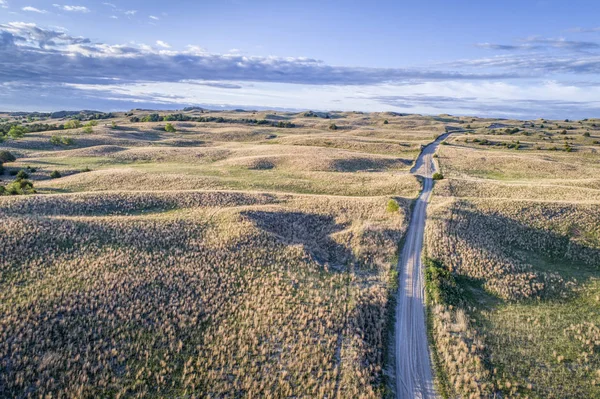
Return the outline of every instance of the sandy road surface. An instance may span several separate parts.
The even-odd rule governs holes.
[[[421,255],[426,215],[426,209],[433,185],[432,175],[435,170],[433,156],[438,144],[449,135],[446,133],[424,148],[410,173],[423,176],[423,189],[415,205],[399,263],[400,280],[396,313],[395,337],[396,359],[396,382],[397,398],[436,398],[429,353],[425,317],[424,288],[424,279],[421,261]]]

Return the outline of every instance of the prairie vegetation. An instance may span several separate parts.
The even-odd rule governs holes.
[[[590,122],[572,123],[545,121],[544,126],[508,120],[506,127],[490,132],[490,123],[472,123],[474,130],[467,134],[457,133],[447,140],[449,145],[440,146],[438,160],[447,179],[436,183],[435,196],[431,205],[425,237],[427,256],[431,258],[427,281],[430,310],[430,326],[439,374],[440,391],[447,396],[475,397],[588,398],[600,396],[600,344],[597,333],[600,323],[598,312],[600,289],[600,187],[596,178],[600,165],[592,139],[596,135]],[[549,144],[567,135],[570,150],[553,150]],[[493,144],[500,141],[519,142],[519,148]]]
[[[6,161],[7,170],[26,170],[40,195],[0,197],[0,254],[0,397],[381,397],[389,393],[387,363],[390,317],[393,311],[397,247],[407,227],[411,200],[419,191],[419,182],[408,173],[421,141],[429,141],[435,132],[411,117],[415,128],[401,129],[400,117],[389,116],[383,131],[378,116],[338,112],[327,116],[243,112],[208,112],[192,109],[179,114],[150,113],[137,110],[96,123],[73,115],[44,116],[44,121],[63,125],[62,131],[26,131],[22,137],[8,139],[0,145],[17,157]],[[32,115],[32,122],[18,121],[23,126],[43,120]],[[328,129],[334,119],[337,130]]]

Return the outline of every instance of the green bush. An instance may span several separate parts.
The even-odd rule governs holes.
[[[79,120],[75,119],[69,121],[64,124],[64,129],[73,129],[81,127],[81,123]]]
[[[3,150],[1,151],[0,152],[0,162],[5,163],[9,162],[13,162],[17,159],[16,158],[13,154],[8,151],[4,150]]]
[[[170,123],[167,123],[165,126],[165,131],[169,132],[173,133],[171,132],[176,132],[176,130],[174,126]]]
[[[29,178],[29,174],[24,170],[21,170],[16,174],[16,178],[19,179],[25,179]]]
[[[50,178],[60,178],[62,176],[60,172],[56,170],[55,170],[50,174]]]
[[[9,184],[1,190],[2,195],[19,195],[32,194],[36,192],[31,181],[24,179],[19,179]]]
[[[83,128],[83,132],[89,134],[93,133],[93,127],[91,126],[86,126]]]
[[[590,133],[588,132],[586,132],[582,135],[585,137],[590,137]]]
[[[389,123],[387,119],[385,120],[384,120],[383,124],[387,124],[386,125]]]
[[[56,145],[73,145],[75,141],[71,138],[62,136],[55,135],[51,137],[50,142],[51,144]]]
[[[336,124],[333,123],[329,125],[329,129],[332,130],[337,130],[338,128]]]
[[[27,128],[24,127],[19,125],[15,125],[10,128],[10,129],[7,134],[9,136],[13,138],[14,139],[21,138],[28,132]]]
[[[444,178],[443,174],[439,172],[435,172],[432,177],[434,181],[435,180],[442,180]]]
[[[399,211],[400,207],[397,201],[393,199],[389,199],[386,207],[387,212],[391,213],[395,213]]]

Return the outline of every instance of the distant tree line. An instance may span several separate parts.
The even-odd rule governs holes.
[[[130,118],[130,122],[150,122],[173,121],[211,122],[220,123],[235,123],[257,125],[266,125],[283,128],[291,128],[295,127],[295,123],[281,121],[277,122],[272,122],[265,119],[244,118],[236,119],[211,116],[203,117],[195,117],[179,113],[162,116],[156,113],[154,113],[142,117],[134,116]]]

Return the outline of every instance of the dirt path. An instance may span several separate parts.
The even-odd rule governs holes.
[[[426,209],[433,185],[432,175],[435,170],[433,155],[440,142],[447,137],[448,133],[439,137],[432,143],[425,147],[419,156],[411,173],[423,177],[423,189],[415,204],[405,243],[399,263],[400,280],[396,313],[395,337],[396,359],[396,382],[397,398],[432,398],[436,397],[429,353],[425,317],[424,288],[424,278],[421,263],[421,255],[426,216]]]

